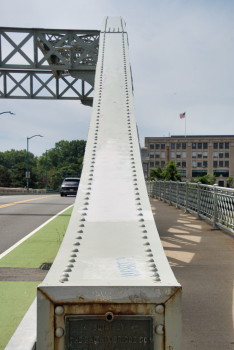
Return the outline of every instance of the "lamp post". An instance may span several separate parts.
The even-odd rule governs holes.
[[[29,178],[28,174],[29,176],[28,165],[28,145],[29,141],[28,143],[29,139],[30,139],[34,137],[38,137],[36,136],[40,137],[44,137],[40,135],[34,135],[31,137],[27,137],[27,193],[29,190]]]
[[[6,112],[1,112],[0,115],[6,113],[8,113],[12,115],[15,115],[15,113],[13,113],[10,111],[4,111]]]
[[[47,150],[46,148],[46,193],[47,191],[47,152],[55,148],[52,148]]]

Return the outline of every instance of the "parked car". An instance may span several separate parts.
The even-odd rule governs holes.
[[[60,188],[60,196],[75,195],[77,194],[78,186],[79,188],[80,178],[72,177],[68,177],[70,178],[65,178]]]

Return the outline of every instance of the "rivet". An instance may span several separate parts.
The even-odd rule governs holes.
[[[160,304],[161,305],[157,305],[155,309],[156,313],[161,314],[165,313],[164,312],[164,306]]]
[[[145,225],[143,224],[138,227],[145,227]],[[151,251],[150,249],[149,251]]]
[[[142,233],[147,233],[147,230],[143,230]]]
[[[141,205],[140,201],[139,203],[136,203],[136,205]]]
[[[151,245],[149,244],[151,243],[147,242],[142,245]]]
[[[69,274],[65,272],[63,272],[62,275],[62,277],[69,277]]]
[[[79,220],[81,221],[85,221],[85,219],[83,218],[81,219]]]
[[[139,222],[143,222],[144,220],[142,217],[139,221]]]
[[[153,280],[158,282],[162,280],[158,277],[155,278],[153,278]]]
[[[59,316],[63,314],[64,312],[64,308],[61,306],[57,306],[55,309],[55,314]]]
[[[147,239],[148,237],[146,235],[141,237],[144,239]]]
[[[160,277],[160,275],[156,272],[155,271],[151,277]]]
[[[74,265],[70,263],[69,263],[65,266],[69,268],[75,267],[74,266]]]
[[[156,265],[153,263],[152,263],[147,266],[149,267],[156,268]]]
[[[77,242],[72,245],[76,246],[81,245],[79,244],[81,243]]]
[[[82,237],[81,236],[77,236],[76,239],[82,239]]]
[[[136,198],[134,199],[136,200],[140,200],[140,198],[138,197]]]
[[[84,213],[80,215],[85,216],[88,215],[86,214],[88,213]]]
[[[157,325],[155,328],[155,332],[159,335],[163,335],[164,333],[164,326],[162,325]]]
[[[140,211],[143,209],[141,208],[136,209],[139,211]]]
[[[61,337],[64,335],[64,331],[63,328],[59,327],[57,329],[56,327],[55,333],[56,337],[60,338]]]
[[[73,271],[69,268],[67,268],[63,270],[65,271],[63,272],[69,272]]]
[[[155,260],[151,258],[145,261],[148,263],[155,262],[153,261]]]
[[[79,252],[79,250],[77,249],[73,249],[72,252]]]
[[[157,272],[158,270],[156,267],[154,268],[150,268],[149,271],[152,272]]]
[[[136,216],[143,216],[143,214],[141,213]]]
[[[154,254],[150,253],[146,255],[149,257],[153,257],[153,255]]]
[[[70,259],[67,261],[72,262],[76,262],[76,260],[74,259]]]
[[[67,277],[63,277],[59,279],[60,282],[64,282],[68,281],[68,278]]]
[[[78,233],[83,233],[83,230],[79,230]],[[84,225],[83,224],[83,226],[84,226]]]
[[[77,255],[75,254],[71,254],[70,257],[77,257]]]

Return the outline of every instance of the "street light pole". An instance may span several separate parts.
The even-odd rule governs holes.
[[[47,150],[46,148],[46,193],[47,191],[47,152],[55,148],[52,148]]]
[[[29,166],[28,162],[29,164],[28,159],[28,140],[34,137],[38,137],[36,136],[40,137],[44,137],[40,135],[34,135],[31,137],[27,137],[27,175],[26,173],[27,177],[26,176],[27,180],[27,193],[29,190],[29,177],[28,164]]]
[[[12,115],[15,115],[15,113],[13,113],[10,111],[4,111],[6,112],[1,112],[0,115],[6,113],[8,113]]]

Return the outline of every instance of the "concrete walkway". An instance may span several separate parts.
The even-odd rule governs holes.
[[[177,279],[181,283],[183,290],[183,350],[234,350],[234,286],[233,282],[234,272],[234,235],[225,232],[220,230],[215,231],[211,230],[211,225],[204,221],[196,220],[195,215],[191,214],[184,214],[183,210],[178,210],[174,207],[152,198],[150,200],[155,220],[167,257]]]

